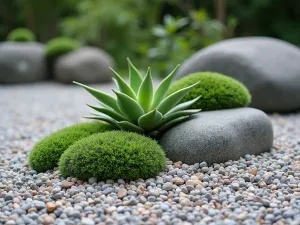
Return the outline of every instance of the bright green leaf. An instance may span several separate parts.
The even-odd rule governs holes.
[[[155,93],[154,98],[152,105],[152,108],[154,108],[158,106],[165,97],[166,95],[173,78],[175,74],[175,73],[180,65],[177,65],[173,71],[160,83]]]
[[[130,119],[130,121],[134,122],[135,123],[138,121],[139,117],[143,115],[144,113],[143,109],[142,108],[137,101],[122,93],[121,93],[114,90],[113,91],[117,96],[117,103],[122,112],[126,115],[126,117]]]
[[[116,99],[109,95],[105,93],[90,87],[80,83],[74,81],[72,82],[84,88],[97,99],[103,104],[113,109],[118,112],[120,112],[120,110],[117,104],[117,103]]]
[[[138,123],[139,126],[147,130],[153,128],[159,124],[163,117],[163,115],[155,109],[145,114],[139,118]]]
[[[166,112],[166,116],[172,113],[179,111],[184,110],[188,108],[196,102],[202,97],[200,96],[192,100],[182,103],[177,105],[173,108],[167,113]]]
[[[141,133],[145,132],[144,131],[141,127],[137,126],[136,125],[131,123],[127,121],[120,121],[122,122],[117,122],[117,123],[122,130],[136,132]]]
[[[182,116],[184,117],[180,117],[169,122],[165,124],[159,128],[159,131],[162,132],[181,122],[187,119],[188,118],[190,117],[188,116]]]
[[[112,78],[113,81],[118,89],[119,89],[118,83],[115,78]]]
[[[150,109],[152,103],[153,97],[153,83],[151,74],[151,70],[149,67],[148,70],[140,86],[138,93],[138,101],[140,105],[141,105],[145,112],[148,112]]]
[[[91,119],[98,120],[106,122],[110,124],[116,128],[120,129],[120,128],[116,121],[109,117],[104,115],[96,115],[95,113],[95,116],[86,116],[82,118]]]
[[[163,124],[183,116],[189,116],[193,114],[197,113],[201,111],[201,109],[191,109],[189,110],[185,110],[179,111],[169,114],[165,116],[162,122]]]
[[[136,67],[132,64],[129,58],[127,58],[129,70],[129,74],[130,86],[137,95],[139,88],[142,81],[142,78],[139,72]]]
[[[157,108],[159,112],[160,112],[164,115],[165,114],[173,108],[194,86],[196,86],[199,82],[196,83],[190,86],[177,91],[173,93],[167,97],[161,102]]]
[[[115,111],[108,108],[102,108],[94,106],[87,104],[87,105],[95,110],[108,116],[112,118],[117,121],[128,120],[127,118],[120,114],[116,112]]]
[[[120,91],[121,92],[125,94],[134,99],[136,99],[136,96],[134,92],[130,86],[122,79],[120,75],[111,68],[110,69],[113,73],[115,78],[115,82],[119,85],[117,85]]]

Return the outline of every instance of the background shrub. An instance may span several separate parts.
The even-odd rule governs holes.
[[[59,162],[59,169],[62,175],[66,177],[70,176],[77,177],[81,179],[87,179],[91,177],[96,177],[101,180],[122,178],[128,180],[139,178],[147,178],[153,176],[165,168],[165,154],[157,142],[147,137],[134,133],[119,131],[112,131],[93,135],[77,142],[66,150],[62,155]]]
[[[46,46],[46,51],[45,53],[48,58],[57,58],[57,57],[72,51],[76,50],[80,48],[80,43],[77,41],[73,39],[65,37],[58,37],[60,38],[56,38],[49,41]]]
[[[95,133],[107,131],[112,130],[112,128],[109,124],[97,122],[93,122],[89,123],[83,123],[74,125],[60,130],[46,137],[37,143],[33,148],[29,155],[29,165],[34,169],[39,172],[43,172],[49,169],[52,169],[57,166],[57,164],[62,153],[71,145],[75,142],[83,138]]]
[[[200,95],[202,96],[197,102],[193,104],[191,108],[198,109],[202,109],[203,111],[225,109],[231,108],[244,107],[250,104],[251,100],[251,96],[248,90],[242,83],[235,79],[218,73],[208,72],[201,72],[187,75],[170,85],[169,94],[200,81],[200,83],[196,86],[183,98],[181,102],[185,102],[193,99]]]
[[[6,39],[8,32],[18,27],[29,27],[38,37],[40,42],[44,43],[56,37],[65,36],[73,38],[85,45],[95,46],[109,53],[115,60],[119,70],[126,71],[127,65],[123,58],[129,57],[142,69],[152,65],[153,74],[163,76],[177,65],[205,46],[230,37],[257,36],[268,36],[278,38],[300,46],[300,35],[298,31],[300,16],[299,10],[300,6],[300,1],[296,0],[285,1],[281,0],[176,0],[149,0],[145,1],[137,0],[53,0],[49,1],[33,0],[0,0],[0,41]]]
[[[13,30],[8,34],[7,39],[8,41],[21,42],[34,42],[36,39],[35,34],[33,32],[26,28],[17,28]]]

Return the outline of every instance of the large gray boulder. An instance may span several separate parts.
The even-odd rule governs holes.
[[[236,160],[248,154],[252,154],[256,155],[269,150],[272,146],[273,140],[273,132],[272,125],[267,115],[263,112],[257,109],[251,108],[237,108],[235,109],[220,110],[214,111],[209,111],[196,114],[193,118],[174,127],[167,131],[161,138],[159,142],[166,153],[166,156],[173,161],[181,161],[187,164],[192,164],[204,161],[209,164],[225,162],[229,160]]]
[[[184,62],[176,75],[177,79],[194,72],[207,71],[219,72],[237,79],[246,85],[252,95],[252,106],[268,112],[287,112],[300,109],[300,96],[299,92],[300,88],[300,51],[298,47],[283,41],[271,38],[263,37],[250,37],[246,38],[236,38],[223,41],[208,47],[200,51]]]
[[[111,81],[112,74],[109,68],[114,66],[114,60],[105,52],[97,48],[93,47],[85,47],[78,50],[74,51],[62,56],[57,59],[54,65],[54,73],[55,79],[61,82],[66,83],[72,83],[72,81],[76,81],[84,83],[101,83]]]
[[[39,81],[46,79],[46,61],[44,53],[44,46],[39,43],[27,42],[23,43],[17,42],[4,42],[0,44],[0,83],[5,84],[22,83]]]

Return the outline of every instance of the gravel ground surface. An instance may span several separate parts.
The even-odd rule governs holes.
[[[37,174],[28,167],[27,156],[33,144],[43,137],[58,129],[81,121],[80,116],[87,115],[88,109],[83,103],[93,103],[92,99],[83,89],[72,86],[65,86],[53,83],[42,83],[19,86],[0,86],[0,143],[0,224],[82,224],[86,225],[101,224],[201,224],[218,225],[225,224],[229,225],[240,224],[250,225],[261,224],[281,224],[300,225],[300,114],[278,115],[271,115],[275,133],[274,146],[270,152],[257,156],[247,155],[239,160],[218,164],[208,167],[204,161],[191,165],[168,161],[164,172],[153,178],[127,183],[120,179],[116,181],[110,180],[98,182],[93,178],[86,182],[72,178],[62,178],[57,170]]]

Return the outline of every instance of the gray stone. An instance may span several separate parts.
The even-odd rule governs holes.
[[[44,202],[38,201],[36,201],[35,200],[34,205],[38,210],[45,208],[46,204]]]
[[[244,196],[242,195],[237,195],[235,198],[236,203],[238,201],[243,201],[244,200]]]
[[[46,66],[46,60],[44,54],[44,46],[39,43],[29,43],[9,42],[5,42],[0,45],[0,83],[5,84],[22,83],[33,82],[42,80],[46,79],[47,75]]]
[[[295,46],[286,42],[272,38],[262,37],[249,37],[245,38],[236,38],[220,42],[201,50],[183,63],[175,77],[180,78],[188,74],[196,72],[207,71],[219,72],[237,79],[246,85],[252,95],[252,106],[268,112],[286,112],[300,109],[300,95],[298,94],[300,85],[300,69],[299,65],[300,57],[300,50]]]
[[[289,211],[285,211],[283,214],[283,217],[286,218],[292,218],[297,214],[292,210],[287,210]]]
[[[173,184],[169,182],[166,182],[162,187],[163,190],[169,191],[173,190]]]
[[[5,201],[9,201],[13,200],[13,195],[9,194],[8,193],[5,197]]]
[[[72,81],[76,81],[84,83],[101,83],[111,81],[112,73],[109,68],[114,66],[114,61],[107,53],[100,49],[92,47],[85,47],[78,50],[74,51],[62,56],[57,59],[54,65],[54,72],[56,80],[57,80],[63,83],[71,83]]]
[[[161,137],[160,142],[168,158],[174,161],[181,161],[188,164],[192,164],[203,161],[209,164],[224,162],[231,160],[236,160],[248,154],[255,155],[270,150],[273,142],[273,132],[272,125],[267,115],[263,112],[257,109],[249,108],[238,108],[232,109],[202,112],[195,115],[191,119],[171,128]]]
[[[212,199],[212,195],[208,193],[204,196],[208,201],[211,201]]]
[[[86,218],[82,218],[81,221],[82,224],[85,225],[94,225],[95,223],[92,219]]]

